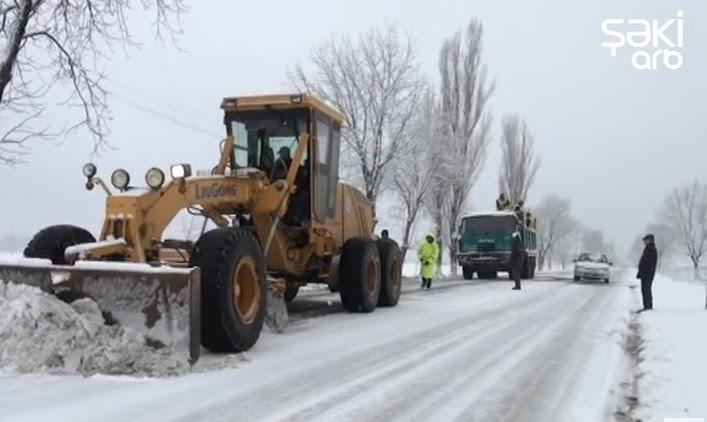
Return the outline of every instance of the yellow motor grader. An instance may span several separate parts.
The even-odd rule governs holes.
[[[98,176],[96,167],[89,162],[83,169],[88,191],[97,186],[107,193],[106,212],[98,239],[82,228],[66,225],[50,226],[38,232],[26,247],[23,258],[0,264],[0,280],[35,285],[68,301],[87,296],[97,301],[108,323],[117,323],[137,329],[158,346],[165,345],[183,351],[191,362],[198,360],[200,345],[221,352],[248,350],[258,339],[267,313],[278,330],[287,322],[284,299],[293,300],[299,286],[311,282],[328,283],[332,291],[339,291],[344,308],[351,312],[371,312],[378,306],[396,306],[401,288],[401,256],[396,241],[374,238],[375,209],[360,191],[337,180],[342,114],[310,95],[298,94],[225,98],[222,102],[226,137],[220,144],[219,162],[206,174],[193,174],[189,164],[175,164],[170,167],[171,182],[159,168],[149,169],[145,176],[146,188],[131,186],[129,173],[119,168],[109,178],[114,190]],[[181,209],[210,219],[218,228],[203,232],[196,242],[163,238],[163,232]]]

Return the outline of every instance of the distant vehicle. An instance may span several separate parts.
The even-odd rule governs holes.
[[[611,267],[613,263],[609,261],[606,255],[598,253],[582,253],[578,258],[574,260],[574,281],[579,281],[583,279],[594,280],[602,280],[606,283],[610,283],[611,273]]]
[[[458,263],[462,266],[464,278],[468,280],[473,278],[473,274],[477,273],[478,277],[489,279],[497,278],[499,271],[510,271],[511,238],[514,231],[518,230],[525,245],[521,278],[525,279],[534,278],[536,266],[537,254],[536,224],[535,219],[529,213],[522,211],[510,211],[505,210],[480,213],[475,213],[463,218],[459,230],[459,240],[457,254]]]

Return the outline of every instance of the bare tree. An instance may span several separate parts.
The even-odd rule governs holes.
[[[366,32],[355,43],[346,37],[330,41],[314,49],[310,56],[310,69],[298,64],[290,75],[291,82],[299,89],[316,95],[335,105],[345,115],[346,123],[342,136],[347,152],[352,155],[368,199],[375,203],[390,163],[404,152],[408,139],[405,135],[424,89],[425,84],[420,71],[413,43],[410,37],[402,36],[395,27],[373,28]]]
[[[444,42],[440,52],[439,66],[441,77],[440,102],[441,133],[442,138],[438,145],[442,148],[443,168],[440,172],[436,189],[442,192],[444,217],[447,227],[447,240],[451,263],[452,275],[456,274],[456,241],[459,222],[468,200],[470,192],[482,168],[490,138],[491,115],[488,108],[488,100],[493,91],[493,84],[488,84],[486,67],[482,60],[482,49],[483,27],[481,21],[472,18],[463,35],[460,31]]]
[[[106,145],[110,112],[108,105],[108,93],[104,85],[106,75],[100,66],[108,51],[116,46],[125,48],[136,45],[129,29],[128,16],[135,5],[154,14],[154,24],[159,38],[165,33],[173,37],[181,31],[180,16],[187,10],[183,0],[0,0],[0,164],[14,164],[21,162],[31,140],[53,139],[81,128],[89,132],[94,142],[94,153]],[[46,99],[50,93],[65,97],[61,105],[77,108],[80,116],[67,127],[55,128],[46,122],[49,105]]]
[[[538,218],[538,229],[537,233],[538,251],[538,269],[543,270],[547,260],[552,254],[558,242],[570,235],[577,226],[576,221],[570,216],[570,201],[553,194],[544,198],[536,208],[534,213]]]
[[[667,195],[662,213],[662,219],[668,223],[671,228],[677,242],[693,264],[695,279],[699,279],[699,263],[707,248],[707,184],[695,181],[690,184],[678,187]]]
[[[499,177],[499,192],[505,192],[512,205],[521,201],[526,202],[528,192],[534,181],[541,162],[534,156],[534,140],[525,122],[517,114],[504,117],[502,124],[501,146],[503,155]]]
[[[409,128],[409,145],[405,154],[394,161],[392,179],[393,190],[404,206],[404,217],[405,221],[401,248],[404,261],[411,239],[410,239],[414,225],[433,187],[434,175],[439,167],[438,161],[434,159],[434,153],[430,146],[435,140],[438,134],[438,112],[434,93],[429,89],[422,99],[420,106]]]
[[[565,270],[567,265],[573,261],[578,256],[582,249],[582,237],[586,229],[572,216],[567,216],[561,225],[571,227],[570,233],[557,239],[553,246],[547,253],[545,260],[545,265],[552,270],[552,264],[559,261],[562,270]]]

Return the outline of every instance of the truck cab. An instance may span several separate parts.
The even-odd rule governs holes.
[[[524,211],[492,211],[472,214],[463,218],[458,231],[459,237],[457,248],[457,262],[462,266],[465,279],[472,279],[475,272],[479,278],[492,279],[497,278],[499,271],[510,272],[510,259],[513,231],[519,231],[524,245],[523,268],[521,274],[521,278],[534,278],[537,256],[537,239],[534,221]]]

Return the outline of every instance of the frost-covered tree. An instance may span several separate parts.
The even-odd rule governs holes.
[[[434,91],[428,90],[422,98],[414,118],[408,130],[409,143],[403,155],[394,161],[392,172],[392,189],[401,202],[403,208],[404,224],[402,243],[401,247],[403,258],[403,262],[410,245],[412,232],[415,224],[433,187],[434,176],[439,168],[439,163],[434,157],[434,151],[430,146],[437,140],[438,132],[438,111]]]
[[[440,81],[440,121],[441,125],[438,158],[442,167],[436,179],[433,207],[438,210],[437,232],[442,233],[443,222],[446,226],[448,248],[451,262],[452,274],[456,274],[456,242],[458,226],[468,200],[470,192],[482,168],[490,138],[491,115],[488,105],[488,100],[493,91],[493,84],[487,81],[487,71],[482,59],[483,26],[480,20],[472,19],[463,33],[459,31],[443,43],[439,59]]]
[[[695,180],[693,183],[677,187],[666,196],[662,212],[662,218],[670,227],[676,243],[693,264],[695,279],[699,279],[699,264],[707,249],[707,184]]]
[[[547,260],[552,254],[557,244],[568,236],[576,229],[578,225],[575,219],[570,214],[571,206],[569,200],[563,198],[556,194],[551,194],[543,199],[535,209],[534,213],[538,219],[537,239],[538,247],[538,270],[544,269]]]
[[[391,163],[402,155],[408,142],[407,129],[424,92],[424,79],[421,74],[412,38],[401,35],[393,25],[382,28],[375,27],[362,34],[355,42],[347,37],[331,40],[315,48],[310,55],[308,64],[298,64],[290,74],[290,80],[297,89],[313,94],[330,102],[344,114],[346,121],[342,134],[345,150],[361,181],[367,198],[375,203]]]
[[[522,201],[526,203],[528,192],[534,181],[540,165],[539,159],[535,156],[534,145],[534,139],[525,122],[517,114],[504,117],[502,124],[502,133],[501,137],[502,157],[499,179],[499,192],[505,192],[512,205]]]
[[[21,161],[32,140],[55,139],[77,129],[86,129],[94,141],[94,153],[107,144],[108,124],[111,117],[108,101],[108,93],[104,85],[106,74],[103,68],[107,53],[116,47],[125,49],[137,45],[130,31],[128,17],[136,7],[152,14],[158,37],[168,34],[171,38],[180,31],[180,17],[186,10],[184,0],[0,0],[0,164],[15,164]],[[77,108],[78,118],[68,126],[60,128],[47,122],[48,103],[47,99],[50,95],[54,98],[64,96],[61,106]]]

